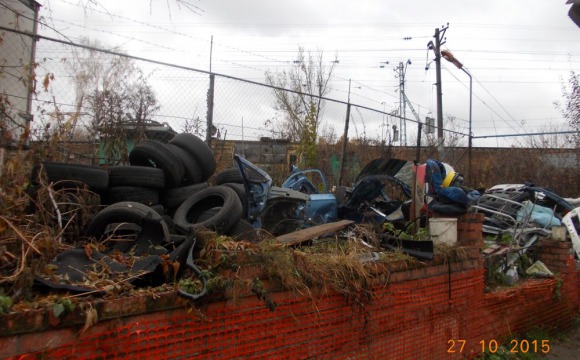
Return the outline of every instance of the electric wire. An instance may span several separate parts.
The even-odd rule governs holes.
[[[498,53],[521,54],[544,54],[548,55],[548,53],[538,52],[520,52],[494,51]],[[235,62],[229,62],[234,65],[239,66],[258,71],[264,71],[258,68],[246,65],[240,64],[243,61],[239,61]],[[514,117],[508,112],[505,109],[491,94],[487,89],[485,89],[487,93],[491,95],[492,97],[506,113],[510,117],[511,117],[513,121],[516,121]],[[272,61],[278,62],[283,64],[287,64],[289,62],[275,59],[271,60]],[[389,94],[380,90],[374,89],[388,96],[396,97],[391,94]],[[261,55],[253,52],[246,52],[246,54],[257,56]],[[499,117],[511,127],[511,125],[496,112]],[[479,99],[487,107],[491,109],[492,108],[480,99]],[[561,53],[558,55],[571,55],[570,53]],[[483,81],[477,80],[480,86],[482,82],[489,82],[487,81]],[[159,44],[152,43],[149,45],[155,46],[159,46]],[[238,51],[245,51],[240,49],[232,48],[233,50]],[[349,51],[355,52],[359,50],[354,50],[354,49]],[[356,26],[352,24],[350,25],[344,25],[347,26]],[[572,56],[576,56],[578,55],[573,53]],[[409,51],[409,49],[404,49],[404,51]],[[432,109],[432,105],[427,108]],[[516,130],[512,127],[513,131],[518,131]],[[130,38],[133,40],[137,40],[138,39]],[[364,85],[370,89],[371,87]],[[166,31],[172,31],[167,29],[166,29]],[[379,102],[375,100],[376,104]],[[207,40],[201,40],[207,42]],[[493,51],[487,51],[490,52],[495,52]],[[549,54],[554,54],[553,52]],[[559,53],[554,53],[557,55]],[[424,51],[424,49],[421,50]],[[280,53],[280,51],[277,52]],[[67,1],[62,1],[65,2]],[[132,21],[134,20],[129,20]],[[289,52],[291,51],[286,51]]]

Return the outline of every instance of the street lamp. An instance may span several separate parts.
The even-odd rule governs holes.
[[[471,175],[472,175],[471,169],[472,157],[472,75],[464,68],[462,63],[456,59],[450,51],[446,50],[441,50],[441,56],[448,61],[454,64],[458,68],[464,72],[469,76],[469,90],[470,94],[469,101],[469,124],[468,147],[468,178],[472,181]]]

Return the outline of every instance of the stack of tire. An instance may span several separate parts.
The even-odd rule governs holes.
[[[101,168],[82,165],[57,163],[42,163],[48,179],[52,182],[62,181],[74,183],[78,182],[86,184],[88,188],[100,194],[102,204],[111,207],[122,209],[129,213],[136,208],[143,213],[144,206],[161,215],[171,217],[177,232],[196,231],[203,229],[215,231],[220,234],[233,235],[247,234],[251,237],[252,226],[245,220],[245,191],[239,173],[234,174],[235,169],[228,169],[223,176],[221,172],[216,178],[215,186],[209,186],[207,181],[214,173],[217,165],[212,151],[203,140],[192,134],[182,133],[173,137],[168,143],[146,140],[136,144],[129,154],[129,165],[110,166],[108,171]],[[103,222],[102,217],[110,212],[106,208],[92,221]],[[106,215],[107,219],[115,220]],[[127,218],[132,218],[130,213]]]
[[[237,198],[241,206],[240,210],[235,209],[237,201],[231,199],[228,204],[230,214],[235,214],[240,213],[241,217],[233,216],[230,218],[231,224],[227,224],[227,230],[225,234],[235,238],[248,240],[254,242],[258,240],[259,236],[259,232],[253,227],[248,218],[248,214],[246,192],[241,174],[238,168],[230,168],[222,171],[216,175],[213,184],[211,188],[214,193],[219,192],[223,198],[228,197]],[[186,210],[191,203],[191,209],[197,206],[189,199],[183,205],[182,210]],[[173,218],[178,222],[179,220],[176,216],[182,216],[177,211]],[[211,209],[207,212],[215,211],[217,209]],[[199,197],[203,196],[202,193]]]
[[[134,201],[151,207],[162,214],[172,214],[183,201],[193,194],[208,187],[206,180],[214,174],[216,167],[216,162],[212,151],[202,140],[193,134],[183,133],[174,136],[167,144],[152,140],[147,140],[137,143],[129,154],[129,165],[119,165],[109,167],[109,188],[104,200],[105,205],[125,201]]]

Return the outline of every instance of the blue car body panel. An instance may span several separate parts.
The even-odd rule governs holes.
[[[336,197],[332,194],[313,194],[309,195],[309,199],[308,204],[306,208],[306,214],[309,220],[315,223],[325,223],[332,222],[337,220],[337,210],[338,206],[337,204]]]
[[[272,185],[272,179],[267,173],[239,155],[234,155],[234,161],[242,175],[248,203],[248,212],[247,217],[255,227],[271,231],[277,229],[279,224],[290,223],[299,228],[336,221],[340,218],[351,218],[355,220],[362,220],[361,206],[367,206],[378,198],[398,207],[401,202],[390,201],[383,192],[383,188],[388,181],[399,185],[405,195],[410,196],[410,187],[403,181],[396,177],[398,172],[410,163],[395,159],[377,159],[370,162],[359,176],[347,200],[339,205],[334,194],[328,192],[326,180],[320,170],[314,169],[299,171],[296,167],[280,188]],[[322,187],[325,193],[320,193],[307,175],[316,174],[322,181]]]

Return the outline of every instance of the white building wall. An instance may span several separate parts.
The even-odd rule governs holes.
[[[34,85],[31,75],[33,71],[30,66],[34,61],[34,41],[32,37],[0,29],[0,75],[0,106],[4,106],[4,111],[0,111],[0,146],[8,146],[22,143],[22,135],[25,131],[31,118],[31,102]],[[34,34],[36,30],[36,15],[38,11],[39,4],[34,1],[26,0],[0,0],[0,26]]]

